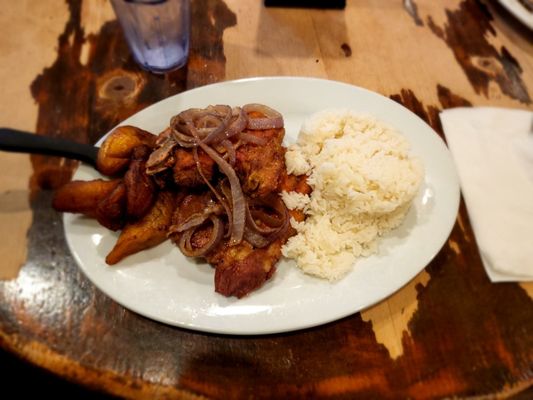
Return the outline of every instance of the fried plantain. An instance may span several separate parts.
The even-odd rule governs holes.
[[[99,179],[90,181],[73,181],[64,185],[55,192],[52,205],[55,210],[63,212],[80,213],[92,217],[96,217],[96,211],[99,203],[113,192],[122,181],[118,179],[109,181]]]
[[[130,163],[131,156],[135,148],[141,145],[145,145],[151,148],[155,147],[155,141],[158,137],[150,133],[139,128],[131,126],[121,126],[114,129],[99,149],[97,161],[97,167],[98,171],[105,175],[112,176],[124,171]]]
[[[134,219],[141,218],[148,210],[152,205],[156,196],[156,185],[152,179],[146,172],[146,160],[150,153],[150,149],[146,146],[138,146],[133,150],[132,159],[129,168],[124,177],[124,181],[126,188],[126,212],[128,217]]]
[[[126,186],[122,181],[110,194],[100,201],[96,209],[96,219],[100,224],[109,229],[115,231],[121,229],[125,222],[126,198]]]
[[[159,192],[156,200],[151,209],[139,220],[135,222],[127,223],[121,233],[114,247],[106,258],[106,263],[110,265],[116,264],[124,258],[138,252],[155,246],[163,242],[167,237],[167,232],[172,220],[172,217],[176,203],[176,195],[171,192]]]

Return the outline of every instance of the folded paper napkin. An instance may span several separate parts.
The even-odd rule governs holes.
[[[443,111],[440,116],[446,138],[458,171],[462,191],[484,266],[489,277],[494,282],[517,281],[533,281],[533,112],[488,107],[486,108],[456,108]]]

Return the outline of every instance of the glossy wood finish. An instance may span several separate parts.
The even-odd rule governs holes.
[[[0,243],[3,258],[0,277],[17,276],[0,282],[0,346],[39,366],[72,381],[119,396],[137,398],[306,398],[310,397],[377,398],[425,398],[527,395],[533,383],[533,305],[531,284],[492,284],[486,276],[463,203],[451,236],[439,254],[416,279],[387,300],[363,312],[317,328],[287,334],[258,337],[240,337],[203,334],[162,325],[129,312],[102,294],[83,276],[67,248],[60,215],[50,208],[51,190],[69,179],[77,163],[62,159],[1,153],[0,166],[6,173],[0,177],[0,231],[5,240]],[[0,45],[5,61],[0,70],[6,88],[0,95],[5,105],[4,125],[93,143],[117,122],[164,97],[211,82],[260,75],[306,75],[340,80],[375,90],[409,107],[442,134],[437,112],[455,106],[492,105],[532,109],[533,83],[533,33],[521,26],[500,5],[485,1],[349,1],[346,10],[325,10],[265,8],[258,2],[231,0],[192,0],[192,52],[187,68],[159,77],[140,70],[131,58],[108,3],[102,0],[48,0],[39,2],[8,2],[0,14]]]

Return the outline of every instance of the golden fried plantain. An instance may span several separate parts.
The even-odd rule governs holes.
[[[99,202],[96,211],[96,219],[100,224],[109,229],[115,231],[121,229],[125,222],[126,198],[126,188],[125,184],[121,182],[111,193]]]
[[[55,210],[63,212],[80,213],[91,217],[95,217],[98,204],[115,190],[122,180],[115,180],[107,181],[100,179],[90,181],[73,181],[66,184],[61,187],[55,192],[52,205]]]
[[[156,201],[146,215],[136,222],[127,223],[121,233],[114,247],[106,258],[106,263],[110,265],[116,264],[124,258],[138,252],[157,245],[163,242],[167,237],[167,232],[171,222],[173,213],[176,203],[176,194],[169,192],[159,192]]]
[[[146,146],[138,146],[133,150],[132,159],[129,168],[124,177],[124,181],[126,188],[126,213],[129,218],[136,219],[141,218],[149,209],[153,204],[156,194],[156,186],[151,177],[146,174],[146,160],[150,153],[150,149]]]
[[[124,171],[129,164],[132,152],[137,147],[141,145],[145,145],[151,148],[155,147],[155,141],[158,137],[150,133],[139,128],[131,126],[121,126],[114,129],[99,149],[97,161],[97,167],[98,171],[105,175],[112,176]]]

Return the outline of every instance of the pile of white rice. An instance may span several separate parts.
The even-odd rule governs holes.
[[[300,224],[291,218],[291,223],[298,233],[289,240],[282,249],[284,256],[295,259],[299,267],[306,273],[331,280],[338,280],[351,269],[357,257],[369,255],[377,251],[377,240],[379,236],[399,226],[404,219],[423,179],[423,167],[419,160],[409,155],[409,143],[400,133],[373,118],[348,110],[325,110],[310,117],[303,125],[296,144],[290,146],[286,154],[287,172],[297,175],[308,174],[307,182],[314,189],[310,196],[289,192],[282,192],[282,198],[289,209],[302,209],[306,215],[306,220]]]

